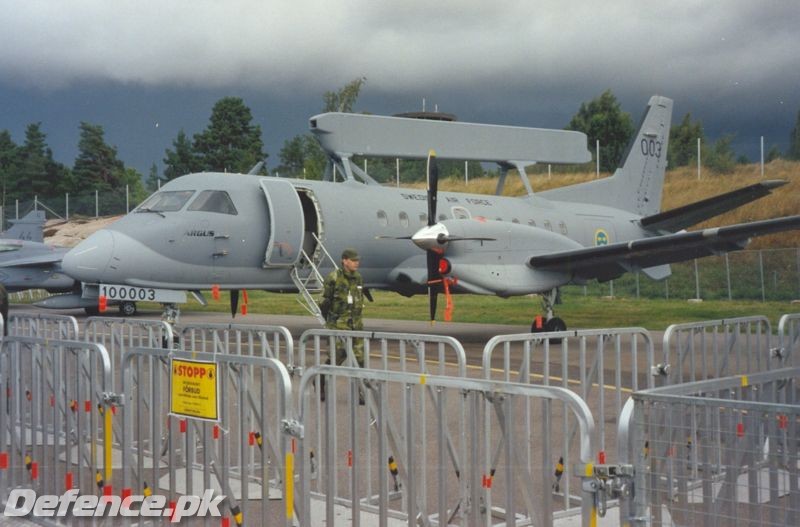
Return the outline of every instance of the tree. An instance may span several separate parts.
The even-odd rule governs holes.
[[[147,191],[151,193],[157,191],[160,187],[160,178],[157,167],[155,163],[153,163],[150,168],[148,176],[145,187]]]
[[[732,172],[735,164],[735,154],[731,147],[734,136],[730,134],[726,134],[720,138],[703,153],[704,165],[711,169],[723,174]]]
[[[28,124],[24,144],[17,150],[18,156],[16,171],[16,186],[13,190],[15,197],[27,197],[31,195],[46,196],[56,195],[70,188],[67,168],[62,164],[55,161],[51,150],[46,144],[46,136],[41,130],[41,122]]]
[[[174,151],[169,149],[165,151],[166,156],[163,160],[165,165],[164,174],[165,178],[169,181],[178,177],[195,172],[199,170],[199,161],[194,152],[192,144],[182,128],[173,142]]]
[[[668,153],[668,166],[671,168],[686,166],[696,162],[697,158],[697,138],[701,139],[701,143],[705,144],[705,138],[702,123],[698,120],[693,123],[691,119],[691,114],[687,113],[679,125],[673,126],[670,131],[670,135]]]
[[[252,113],[241,98],[233,97],[226,97],[219,100],[213,107],[209,125],[204,132],[194,135],[193,152],[197,157],[200,170],[210,171],[246,173],[257,163],[266,159],[267,155],[263,151],[260,126],[252,124]]]
[[[8,130],[0,131],[0,182],[2,194],[2,204],[5,205],[7,193],[10,193],[12,189],[16,187],[18,176],[15,169],[17,161],[17,156],[18,146],[14,143]]]
[[[125,170],[124,164],[117,157],[117,151],[115,147],[105,144],[103,127],[81,121],[80,126],[79,153],[74,164],[73,171],[76,187],[85,190],[112,190],[120,187],[120,183],[123,178]]]
[[[322,179],[328,159],[325,153],[314,136],[310,134],[304,134],[285,141],[279,155],[281,165],[276,169],[276,173],[305,177],[309,179]],[[323,112],[342,112],[351,113],[366,79],[364,76],[350,82],[337,91],[326,91],[323,96]]]
[[[324,93],[323,97],[324,103],[324,112],[337,112],[352,113],[354,105],[358,98],[361,89],[366,81],[366,77],[360,77],[351,81],[339,90],[335,92],[328,91]]]
[[[304,136],[298,135],[290,139],[285,141],[279,153],[280,165],[275,169],[280,174],[295,176],[302,174],[305,161],[305,153]]]
[[[780,149],[777,145],[773,145],[768,151],[766,155],[765,162],[768,163],[781,158],[782,154]]]
[[[592,150],[598,139],[600,143],[600,169],[606,171],[611,171],[618,166],[634,131],[630,115],[622,110],[616,98],[609,89],[588,103],[582,103],[578,112],[572,119],[567,127],[568,130],[580,131],[588,135],[589,145]]]
[[[786,156],[789,159],[800,160],[800,110],[798,113],[795,125],[790,134],[790,141]]]

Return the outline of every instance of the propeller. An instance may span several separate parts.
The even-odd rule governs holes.
[[[238,309],[239,297],[240,293],[238,289],[232,289],[230,292],[230,303],[232,319],[233,317],[234,319]]]
[[[443,245],[440,247],[435,246],[423,247],[426,251],[427,255],[427,279],[430,319],[432,323],[435,319],[439,287],[434,283],[437,281],[441,282],[442,276],[439,271],[439,267],[444,249]],[[428,230],[432,229],[436,224],[436,218],[438,194],[438,166],[435,151],[430,150],[428,154],[426,170],[427,180]],[[412,236],[412,240],[417,242]]]
[[[376,236],[376,239],[409,239],[420,248],[426,251],[427,283],[429,300],[430,320],[434,322],[436,313],[438,294],[442,289],[448,298],[448,305],[450,305],[449,296],[449,286],[455,283],[454,279],[446,284],[446,279],[443,275],[448,273],[448,270],[442,270],[443,256],[449,242],[454,241],[495,241],[495,238],[485,237],[467,237],[450,234],[446,225],[437,222],[438,184],[439,172],[435,150],[429,150],[426,167],[427,193],[427,225],[423,227],[412,236],[395,237],[391,236]],[[449,268],[449,264],[445,263],[444,267]],[[448,310],[444,315],[448,319]]]

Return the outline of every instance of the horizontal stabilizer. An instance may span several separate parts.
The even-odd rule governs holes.
[[[786,180],[767,180],[723,194],[670,210],[642,218],[640,222],[643,227],[655,231],[664,231],[675,232],[691,226],[734,209],[755,200],[770,194],[772,190],[786,184]]]
[[[573,273],[577,278],[606,280],[618,276],[631,269],[640,269],[743,249],[751,237],[766,235],[800,228],[800,216],[786,217],[689,232],[685,232],[599,246],[548,254],[531,258],[530,265],[536,270],[555,270]]]

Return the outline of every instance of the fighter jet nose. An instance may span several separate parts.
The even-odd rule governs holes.
[[[64,272],[75,279],[83,282],[96,283],[103,280],[103,275],[106,271],[114,250],[114,235],[110,230],[102,229],[91,235],[72,249],[63,257],[62,268]]]

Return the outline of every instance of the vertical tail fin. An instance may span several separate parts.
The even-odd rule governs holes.
[[[540,194],[549,199],[598,204],[621,209],[643,216],[654,214],[660,211],[662,192],[667,161],[667,154],[673,103],[671,99],[660,96],[652,96],[639,127],[628,147],[621,167],[616,170],[612,177],[548,191]]]
[[[25,216],[17,220],[9,220],[13,225],[0,235],[0,237],[7,239],[15,239],[38,242],[43,242],[43,227],[46,221],[45,211],[41,210],[35,210],[30,212]]]

